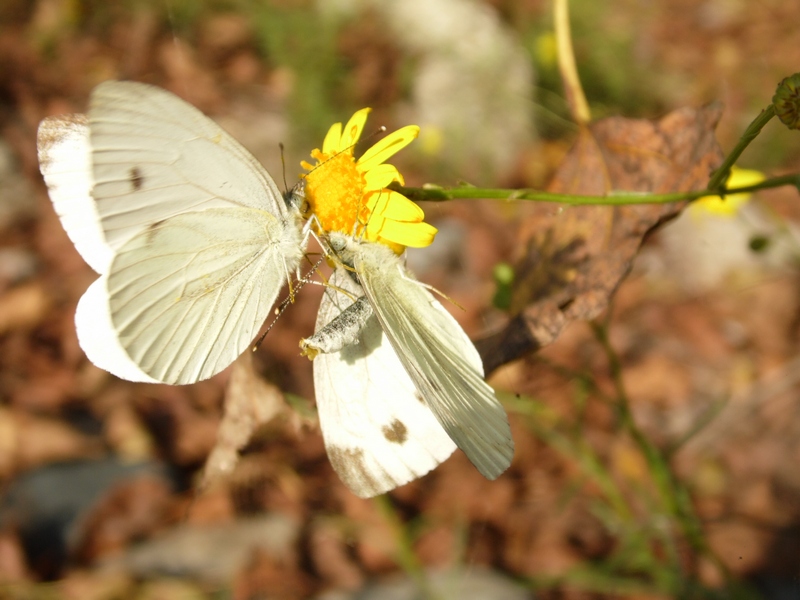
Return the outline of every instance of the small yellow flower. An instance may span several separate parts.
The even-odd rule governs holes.
[[[423,247],[431,244],[437,231],[434,227],[424,222],[424,214],[421,208],[400,193],[390,190],[386,186],[395,181],[404,184],[402,176],[395,167],[384,162],[415,139],[419,133],[419,126],[406,126],[380,140],[356,160],[354,156],[354,147],[361,135],[370,109],[364,108],[355,113],[343,129],[341,123],[334,124],[329,130],[323,142],[322,150],[314,149],[310,155],[317,161],[315,166],[303,160],[301,164],[308,172],[305,176],[305,199],[310,206],[305,217],[315,216],[322,232],[337,231],[385,244],[399,254],[406,246]]]
[[[558,50],[556,36],[554,32],[548,31],[536,37],[533,44],[534,55],[539,65],[548,69],[556,69],[558,58]]]
[[[704,213],[731,217],[736,214],[739,210],[750,198],[751,193],[741,193],[737,194],[729,194],[724,197],[716,196],[706,196],[699,198],[691,204],[690,209],[693,215],[698,216]],[[726,186],[730,188],[749,186],[758,184],[766,179],[760,171],[732,167]]]

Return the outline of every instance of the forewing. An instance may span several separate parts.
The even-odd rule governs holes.
[[[373,315],[361,331],[357,344],[347,346],[338,352],[318,355],[314,360],[315,393],[323,436],[330,461],[342,481],[359,497],[370,497],[383,493],[424,475],[451,455],[456,446],[423,401]],[[321,302],[316,325],[317,331],[334,319],[353,302],[353,298],[364,294],[343,268],[334,273]],[[340,290],[349,291],[351,297]]]
[[[182,214],[153,225],[133,238],[117,252],[107,280],[112,320],[120,341],[130,357],[149,376],[166,383],[185,384],[208,378],[225,368],[246,349],[259,330],[284,282],[297,265],[300,257],[299,231],[283,223],[270,213],[262,210],[237,208],[219,208]],[[285,247],[296,247],[295,255],[286,257]]]
[[[105,240],[94,200],[91,195],[93,183],[88,121],[85,115],[75,114],[46,118],[40,124],[37,137],[37,146],[40,169],[48,188],[49,196],[67,234],[85,261],[98,273],[106,273],[113,254]]]
[[[374,311],[405,369],[443,428],[481,473],[489,479],[495,479],[507,469],[513,457],[514,445],[505,411],[489,385],[484,381],[482,362],[473,344],[457,322],[432,295],[429,291],[411,277],[391,250],[377,244],[363,243],[354,245],[356,253],[356,270]]]
[[[286,208],[280,192],[269,175],[252,155],[215,123],[195,108],[167,91],[141,83],[112,81],[99,84],[92,93],[89,112],[94,183],[93,193],[108,244],[116,250],[152,224],[182,213],[221,207],[246,207],[266,210],[278,216],[286,214]]]

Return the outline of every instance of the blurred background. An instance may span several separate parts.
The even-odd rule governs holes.
[[[376,500],[358,500],[338,481],[327,460],[315,415],[310,361],[298,355],[298,340],[312,331],[321,288],[307,285],[253,357],[258,372],[285,395],[286,405],[256,431],[231,473],[198,490],[201,468],[216,442],[229,373],[183,388],[120,381],[89,363],[78,346],[72,319],[78,299],[96,276],[75,252],[52,209],[36,163],[35,129],[44,116],[84,111],[91,88],[109,78],[149,82],[173,91],[215,119],[260,159],[282,188],[283,171],[290,187],[331,124],[368,105],[373,108],[365,133],[412,123],[422,126],[421,138],[393,159],[410,186],[467,184],[490,188],[545,188],[577,136],[558,73],[551,3],[545,0],[239,0],[196,2],[188,0],[3,0],[0,14],[0,598],[658,598],[800,598],[800,386],[797,190],[778,187],[722,212],[695,206],[648,238],[609,310],[594,324],[574,322],[550,346],[503,366],[490,377],[509,413],[517,449],[511,469],[493,483],[483,479],[459,451],[431,474]],[[658,119],[676,109],[721,101],[725,107],[716,135],[724,152],[731,149],[747,125],[770,102],[778,81],[798,70],[800,4],[775,0],[684,0],[570,2],[575,55],[593,117]],[[473,200],[424,205],[428,219],[441,230],[434,245],[409,255],[412,270],[465,308],[454,315],[475,340],[508,322],[502,276],[520,257],[517,229],[533,215],[529,203]],[[800,171],[800,135],[772,121],[744,154],[739,165],[775,176]],[[558,206],[536,208],[553,216]]]

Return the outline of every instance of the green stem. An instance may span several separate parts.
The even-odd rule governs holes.
[[[716,191],[723,187],[729,176],[731,169],[747,146],[758,136],[762,129],[775,115],[775,109],[772,103],[752,121],[740,138],[738,143],[726,158],[721,166],[713,173],[708,185],[708,190]]]
[[[547,421],[537,410],[531,410],[537,404],[530,399],[522,399],[509,396],[503,398],[503,404],[512,407],[512,411],[525,417],[532,431],[547,445],[554,448],[577,463],[582,471],[601,491],[617,514],[625,521],[632,521],[635,517],[633,511],[616,485],[611,474],[606,468],[600,458],[587,441],[580,437],[573,439],[562,433],[558,427],[541,424]]]
[[[596,338],[604,349],[608,358],[613,381],[618,398],[618,409],[622,425],[637,445],[648,463],[664,507],[680,526],[686,539],[695,551],[710,558],[730,582],[730,575],[727,569],[708,547],[699,520],[694,512],[690,496],[687,491],[675,478],[668,462],[653,443],[645,435],[635,422],[623,380],[621,363],[609,340],[605,326],[593,321],[591,325]]]
[[[543,202],[561,203],[571,205],[629,205],[666,203],[691,200],[710,195],[730,195],[740,193],[749,193],[760,190],[790,185],[800,188],[800,172],[768,179],[753,185],[730,188],[719,188],[657,194],[638,192],[617,191],[603,196],[594,196],[563,194],[525,189],[497,189],[462,186],[453,188],[431,187],[418,188],[406,187],[393,184],[389,188],[401,193],[413,201],[429,201],[440,202],[458,199],[486,199],[529,200]]]
[[[388,495],[384,494],[373,498],[374,505],[390,525],[394,533],[396,545],[396,558],[400,566],[410,578],[414,580],[424,599],[439,600],[428,580],[423,566],[415,554],[408,530],[394,506]]]

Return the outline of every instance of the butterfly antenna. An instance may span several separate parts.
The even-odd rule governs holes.
[[[283,143],[279,142],[280,155],[281,159],[282,171],[282,175],[284,186],[285,193],[288,193],[288,189],[289,190],[287,181],[286,176],[285,151],[285,147]]]

